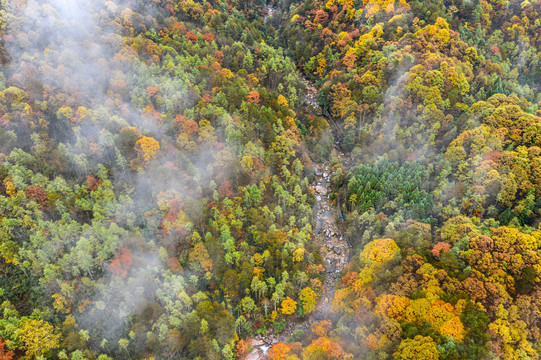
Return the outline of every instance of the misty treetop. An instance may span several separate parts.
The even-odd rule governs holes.
[[[541,232],[541,2],[488,0],[441,3],[432,1],[328,0],[285,1],[207,0],[108,1],[20,0],[0,3],[0,359],[243,359],[263,354],[272,359],[540,359],[541,349]],[[328,197],[340,234],[327,235],[348,242],[352,256],[343,272],[332,273],[316,232],[317,208]],[[263,351],[259,337],[272,340]]]

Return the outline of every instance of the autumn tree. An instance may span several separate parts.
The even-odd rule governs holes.
[[[288,359],[290,355],[291,347],[287,344],[280,342],[274,345],[273,345],[269,351],[269,355],[270,359],[275,360],[286,360]]]
[[[260,95],[258,91],[254,90],[249,93],[247,97],[247,100],[249,103],[258,105],[260,101]]]
[[[310,314],[315,308],[316,304],[317,294],[309,287],[305,287],[305,288],[301,290],[299,294],[299,298],[302,303],[302,308],[305,314]]]
[[[14,352],[10,350],[6,350],[5,348],[6,344],[4,339],[0,339],[0,360],[12,360],[14,357]]]
[[[29,358],[35,358],[46,354],[51,350],[58,348],[60,344],[60,334],[56,333],[54,328],[50,323],[40,320],[28,319],[22,323],[20,327],[15,331],[23,345],[22,348],[26,353]]]
[[[116,258],[112,260],[111,264],[109,266],[110,271],[116,276],[122,279],[126,277],[129,270],[133,262],[131,252],[128,248],[120,248],[116,254]]]
[[[419,359],[422,360],[435,360],[439,359],[439,353],[432,338],[424,336],[418,335],[411,339],[406,339],[401,342],[397,350],[393,355],[396,359],[409,360]]]
[[[297,307],[297,305],[296,301],[295,301],[289,297],[285,297],[287,298],[283,300],[281,304],[281,312],[286,315],[289,315],[294,313]]]
[[[152,159],[156,158],[158,150],[161,148],[158,141],[151,137],[143,137],[136,141],[135,147],[139,155],[142,159],[144,164],[146,164]]]

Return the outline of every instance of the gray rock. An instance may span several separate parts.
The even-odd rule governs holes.
[[[248,354],[245,358],[245,360],[261,360],[264,358],[262,357],[261,357],[258,350],[253,350],[252,352]]]
[[[265,342],[262,340],[259,339],[257,340],[252,341],[252,346],[254,347],[258,347],[264,345]]]

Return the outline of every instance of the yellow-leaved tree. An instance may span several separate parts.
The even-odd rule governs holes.
[[[286,298],[286,299],[282,301],[281,306],[282,306],[281,310],[283,314],[289,315],[294,313],[296,309],[297,305],[296,301],[292,299],[289,297]]]
[[[47,354],[49,351],[58,347],[60,342],[60,334],[54,334],[54,327],[49,323],[42,320],[29,319],[21,323],[20,327],[16,330],[16,334],[23,345],[21,349],[26,351],[26,354],[24,358],[29,359],[37,358],[38,356]]]
[[[307,288],[302,289],[299,294],[299,298],[302,302],[302,307],[304,311],[305,314],[309,314],[315,309],[316,303],[317,293],[309,287],[305,287]]]
[[[407,360],[439,360],[439,353],[436,347],[434,340],[429,336],[425,337],[425,336],[418,335],[411,339],[404,339],[400,344],[397,351],[393,355],[394,359]]]
[[[146,164],[152,159],[156,158],[158,150],[160,149],[160,145],[158,141],[151,137],[143,137],[137,141],[135,147],[138,152],[139,156],[143,159],[144,164]]]

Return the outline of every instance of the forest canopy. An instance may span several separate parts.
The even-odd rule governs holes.
[[[80,360],[135,359],[537,359],[541,358],[541,1],[325,0],[114,0],[108,1],[0,0],[0,359],[57,359]]]

